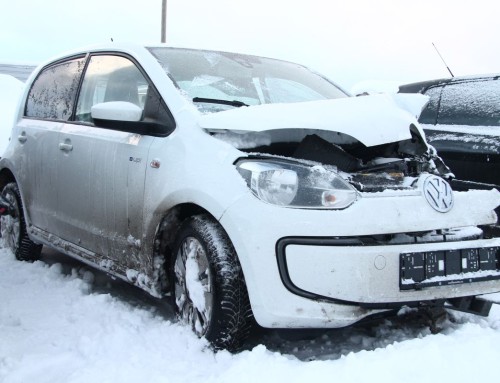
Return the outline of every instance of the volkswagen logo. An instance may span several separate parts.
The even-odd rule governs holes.
[[[423,186],[423,192],[426,199],[430,206],[436,210],[436,211],[444,213],[450,211],[453,206],[454,202],[454,198],[452,189],[448,182],[439,177],[431,175],[425,179]]]

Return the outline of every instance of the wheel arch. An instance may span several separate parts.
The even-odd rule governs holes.
[[[21,185],[19,185],[16,178],[14,174],[8,167],[4,167],[0,172],[0,191],[2,191],[7,184],[12,183],[16,183],[19,189],[20,193],[21,200],[23,207],[23,211],[24,217],[26,224],[29,224],[30,220],[30,218],[28,212],[26,208],[23,190],[22,191]]]
[[[11,212],[1,217],[2,237],[6,236],[7,240],[7,245],[18,260],[27,261],[31,262],[39,259],[42,248],[42,245],[31,240],[27,231],[25,213],[21,193],[12,173],[2,171],[0,174],[0,182],[2,182],[2,193],[5,198],[11,205]]]
[[[13,173],[7,168],[5,168],[0,171],[0,190],[2,190],[7,184],[12,182],[16,182],[16,180]]]
[[[249,335],[255,323],[244,276],[237,254],[227,232],[220,222],[210,212],[198,205],[191,203],[185,203],[175,206],[166,213],[158,227],[155,237],[153,265],[156,269],[155,273],[158,278],[158,290],[162,295],[171,294],[171,298],[175,311],[195,329],[195,322],[207,324],[206,331],[202,334],[211,344],[216,349],[237,350]],[[170,267],[177,263],[180,252],[187,238],[197,241],[203,248],[206,259],[206,267],[211,270],[212,279],[210,292],[212,297],[208,303],[204,301],[205,308],[210,307],[208,311],[200,311],[208,314],[201,317],[206,318],[211,318],[209,322],[187,320],[197,315],[182,315],[177,312],[179,308],[178,303],[181,296],[190,297],[189,287],[183,282],[179,282],[178,274]],[[184,303],[181,303],[183,313],[190,312],[184,310]],[[180,280],[186,280],[186,273]],[[178,287],[182,290],[179,294]],[[186,262],[183,269],[186,270]]]
[[[198,205],[193,203],[183,203],[173,207],[166,212],[157,227],[154,239],[153,254],[153,273],[155,282],[157,286],[157,291],[162,295],[168,294],[171,288],[171,282],[168,276],[168,266],[171,261],[172,253],[177,233],[182,222],[193,216],[203,214],[207,215],[219,222],[209,211]]]

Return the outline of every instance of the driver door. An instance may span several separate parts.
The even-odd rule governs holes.
[[[99,103],[118,101],[130,102],[144,109],[149,83],[135,64],[126,57],[105,54],[91,56],[85,73],[76,109],[75,123],[66,124],[60,133],[60,141],[66,149],[64,161],[59,161],[58,173],[65,181],[58,194],[59,198],[58,207],[62,221],[60,237],[116,263],[114,266],[132,268],[139,263],[140,241],[142,234],[144,184],[148,152],[154,137],[135,134],[124,130],[100,128],[94,125],[91,115],[91,107]]]

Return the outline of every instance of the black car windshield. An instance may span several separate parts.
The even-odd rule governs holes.
[[[204,112],[215,112],[241,106],[278,103],[288,103],[310,101],[347,97],[346,93],[327,79],[298,64],[267,58],[232,53],[175,48],[157,47],[147,48],[163,67],[166,72],[180,90]]]

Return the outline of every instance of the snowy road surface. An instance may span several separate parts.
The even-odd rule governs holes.
[[[42,260],[32,264],[16,261],[8,250],[0,249],[0,383],[137,382],[305,382],[314,381],[359,382],[375,381],[394,382],[463,382],[495,380],[500,359],[500,307],[495,305],[488,319],[462,314],[453,314],[454,321],[446,320],[440,333],[433,335],[423,323],[402,318],[381,321],[371,325],[325,332],[304,340],[292,340],[274,332],[264,331],[254,337],[245,351],[235,355],[224,352],[212,353],[204,340],[198,340],[189,330],[175,323],[169,306],[149,297],[138,289],[110,278],[58,253],[45,251]]]

